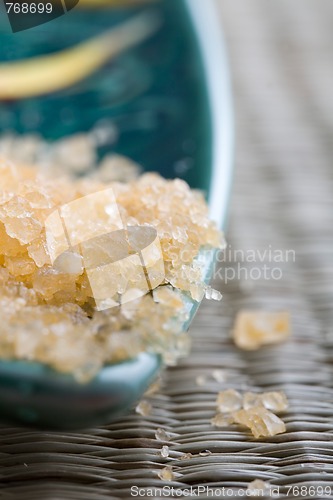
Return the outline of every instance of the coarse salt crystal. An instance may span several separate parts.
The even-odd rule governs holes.
[[[170,441],[172,437],[172,434],[171,434],[164,429],[160,428],[158,428],[155,433],[155,438],[159,441]]]
[[[166,445],[164,445],[161,450],[160,453],[163,458],[165,458],[169,457],[169,455],[170,451],[168,446]]]
[[[204,457],[210,456],[213,453],[209,450],[203,450],[199,452],[199,456]]]
[[[253,434],[255,438],[264,437],[268,437],[285,432],[286,428],[284,422],[279,417],[263,407],[255,407],[248,410],[242,409],[233,413],[234,421],[249,428]]]
[[[214,290],[212,287],[208,286],[207,288],[206,286],[205,295],[206,299],[211,300],[221,301],[223,297],[223,295],[218,290]]]
[[[290,334],[290,318],[288,312],[276,312],[254,311],[242,311],[237,314],[233,331],[233,337],[236,344],[239,347],[246,350],[254,350],[266,344],[272,344],[284,341]]]
[[[234,421],[233,417],[230,415],[218,413],[216,416],[211,419],[211,424],[216,427],[227,427],[233,423]]]
[[[207,382],[207,377],[203,375],[200,375],[196,377],[196,384],[201,387],[202,386],[204,386]]]
[[[141,415],[144,416],[148,416],[151,414],[152,410],[152,406],[148,401],[144,400],[143,399],[136,407],[136,412]]]
[[[215,380],[215,381],[220,383],[225,382],[227,378],[227,374],[225,370],[221,370],[217,369],[212,371],[212,376]]]
[[[247,492],[248,496],[257,496],[262,497],[266,494],[267,494],[270,487],[269,483],[264,482],[263,480],[257,479],[248,484],[247,488]]]
[[[286,396],[283,392],[279,391],[280,392],[268,392],[264,393],[261,395],[261,399],[263,404],[267,409],[272,411],[275,412],[280,412],[285,411],[288,407],[288,401]]]
[[[221,413],[227,413],[235,411],[241,408],[243,399],[240,393],[233,389],[229,389],[225,391],[219,392],[217,399],[217,407]]]
[[[175,477],[174,475],[172,466],[166,466],[166,467],[159,471],[158,474],[159,478],[164,481],[169,481],[167,482],[173,481]]]

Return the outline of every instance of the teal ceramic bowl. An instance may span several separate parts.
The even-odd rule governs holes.
[[[161,0],[152,7],[162,20],[160,30],[147,41],[125,53],[90,77],[65,91],[38,98],[0,103],[0,133],[11,131],[19,133],[39,132],[49,141],[81,131],[89,131],[100,119],[112,123],[118,131],[118,140],[114,143],[105,145],[98,153],[102,156],[110,150],[128,156],[136,161],[146,170],[158,171],[167,178],[182,177],[193,187],[203,189],[207,195],[211,216],[221,227],[225,227],[232,171],[233,131],[231,98],[228,69],[223,41],[213,0],[198,1],[188,0]],[[143,353],[135,359],[104,367],[96,378],[87,384],[79,384],[71,376],[63,375],[39,363],[16,361],[0,361],[0,418],[38,426],[58,428],[76,428],[107,422],[126,412],[140,397],[162,367],[159,356]],[[64,49],[73,45],[125,20],[136,12],[132,9],[107,9],[85,10],[75,9],[68,14],[43,26],[13,35],[9,33],[3,17],[0,23],[0,57],[2,61],[20,59]],[[198,306],[189,300],[188,305],[192,319]],[[207,281],[212,267],[211,260],[207,265]]]

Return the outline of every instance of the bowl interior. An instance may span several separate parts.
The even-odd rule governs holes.
[[[78,132],[91,130],[98,122],[111,124],[116,129],[116,139],[99,149],[100,157],[111,151],[125,155],[136,161],[147,171],[157,171],[167,178],[178,177],[183,178],[193,187],[203,189],[208,195],[211,173],[211,120],[207,98],[205,78],[196,37],[184,0],[161,0],[141,8],[154,10],[161,16],[162,24],[157,33],[144,43],[122,54],[90,77],[65,90],[41,97],[9,102],[0,102],[0,133],[14,131],[21,134],[37,132],[50,141]],[[67,14],[39,27],[13,34],[8,31],[5,16],[0,17],[0,58],[2,62],[22,59],[63,50],[102,32],[134,15],[139,9],[100,8],[88,9],[78,7]]]

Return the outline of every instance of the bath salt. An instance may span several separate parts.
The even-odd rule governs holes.
[[[208,216],[208,207],[201,192],[191,190],[183,180],[167,180],[154,173],[135,176],[133,162],[129,161],[127,182],[111,181],[105,183],[107,163],[103,164],[103,175],[99,178],[97,160],[92,139],[81,135],[51,146],[37,136],[0,138],[0,150],[4,157],[0,161],[0,312],[2,319],[0,327],[0,359],[29,359],[46,364],[61,372],[70,373],[82,383],[94,377],[105,364],[125,360],[147,350],[160,354],[172,363],[187,353],[190,345],[187,333],[182,332],[182,325],[188,318],[188,308],[183,294],[195,301],[201,300],[205,290],[201,267],[195,260],[202,248],[213,249],[223,247],[223,236]],[[86,157],[85,170],[93,169],[93,176],[75,178],[62,172],[78,173],[82,156]],[[114,157],[110,163],[115,171],[126,164],[126,159]],[[54,169],[55,162],[60,160],[62,169]]]
[[[277,413],[284,412],[289,406],[288,400],[283,391],[275,391],[259,393],[245,392],[243,395],[234,389],[229,389],[219,393],[217,399],[217,414],[212,418],[210,422],[212,426],[219,428],[227,427],[234,423],[240,424],[250,429],[254,437],[269,437],[286,431],[285,425],[282,419],[275,414]]]
[[[232,334],[236,345],[242,349],[247,350],[255,350],[266,344],[273,344],[281,342],[287,339],[290,334],[290,317],[288,312],[284,312],[248,311],[244,310],[239,312],[236,318]]]

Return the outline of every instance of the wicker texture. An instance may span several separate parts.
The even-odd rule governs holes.
[[[150,417],[142,417],[134,413],[110,425],[77,433],[41,432],[4,426],[0,428],[1,498],[98,500],[130,498],[130,489],[133,484],[144,488],[209,484],[210,488],[219,487],[245,488],[249,481],[260,478],[282,488],[294,485],[330,485],[333,493],[333,386],[333,343],[332,320],[333,285],[333,170],[332,166],[333,90],[333,5],[331,0],[251,0],[218,0],[228,45],[234,84],[237,125],[237,151],[235,179],[227,241],[235,249],[293,249],[297,260],[276,264],[284,274],[281,280],[245,280],[244,275],[225,284],[219,274],[214,285],[225,294],[222,303],[204,302],[192,328],[193,351],[190,357],[165,373],[161,391],[151,398],[153,409]],[[217,391],[232,387],[241,390],[285,390],[291,406],[285,417],[287,433],[265,440],[256,440],[237,426],[225,429],[214,429],[209,422],[214,415]],[[291,311],[293,323],[293,338],[285,344],[250,353],[238,350],[229,339],[235,313],[241,308],[286,309]],[[159,453],[163,443],[155,439],[155,431],[159,426],[172,433],[169,458],[163,459]],[[156,474],[166,465],[172,465],[177,476],[172,484],[162,481]],[[212,370],[226,369],[226,380],[218,383],[212,376]],[[180,461],[181,455],[189,452],[198,456]],[[238,263],[233,261],[223,265],[237,270]],[[197,384],[197,376],[207,376],[202,386]],[[208,456],[197,455],[206,448],[213,453]],[[249,269],[254,264],[240,263]]]

